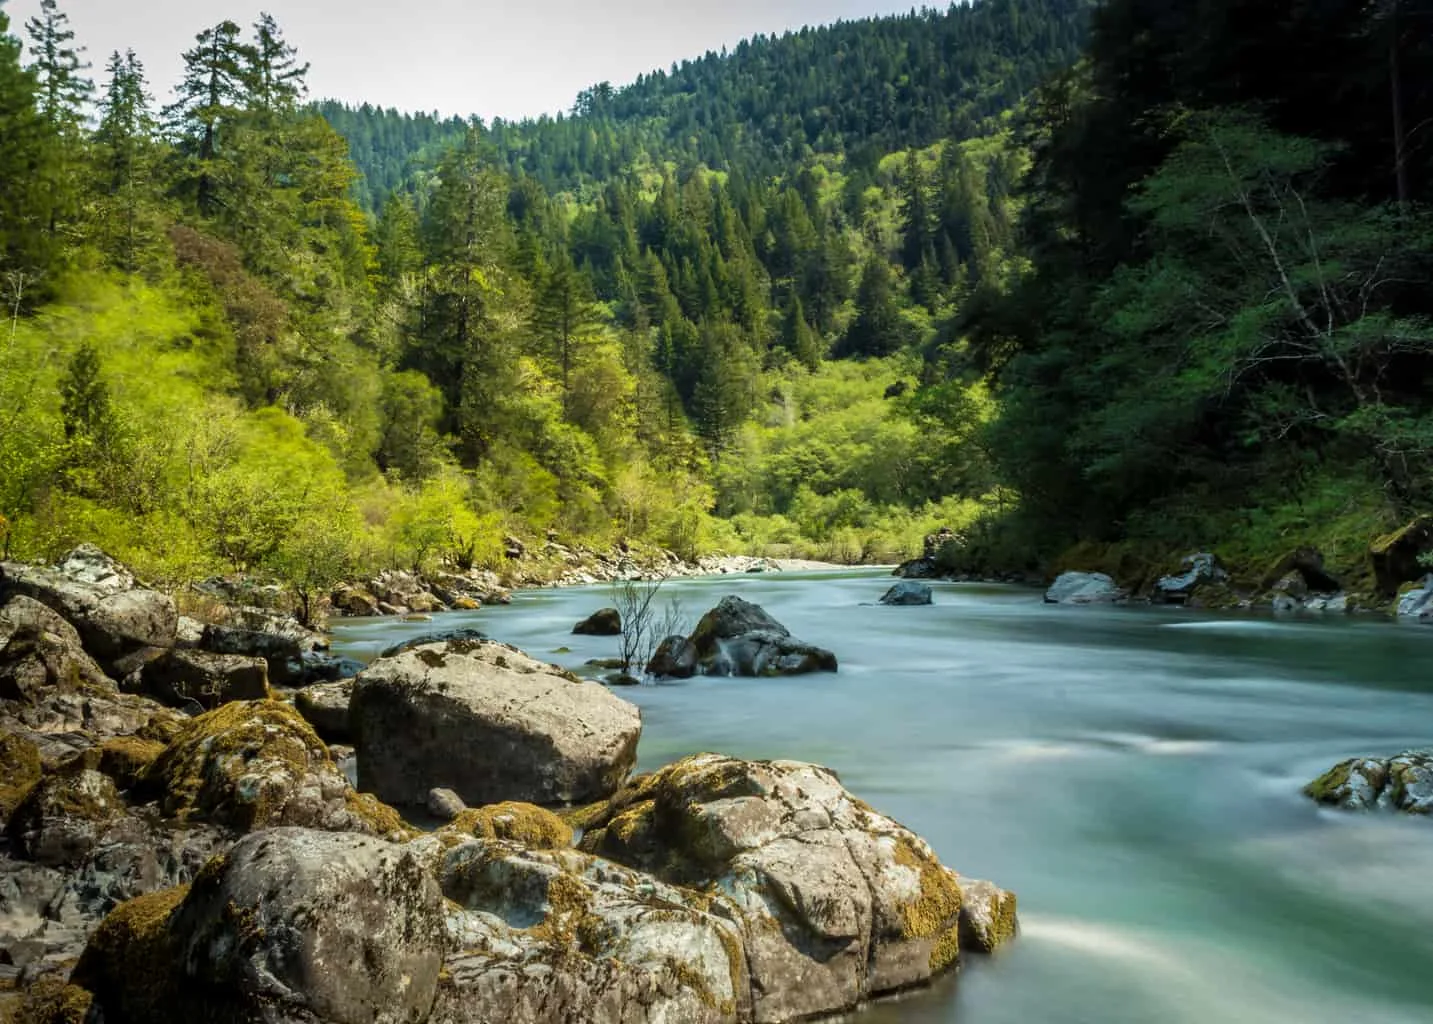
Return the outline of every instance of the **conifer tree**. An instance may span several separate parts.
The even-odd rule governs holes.
[[[548,353],[558,367],[563,397],[564,418],[570,414],[571,373],[580,355],[580,350],[596,331],[598,322],[592,300],[590,283],[585,274],[575,268],[566,253],[562,253],[554,264],[547,270],[539,284],[533,315],[533,326]]]
[[[0,8],[0,270],[5,274],[7,296],[18,293],[38,297],[37,291],[23,285],[48,272],[55,248],[51,225],[51,197],[44,185],[44,176],[53,152],[54,133],[35,107],[36,80],[32,73],[22,67],[20,42],[8,33],[9,18]]]
[[[153,178],[156,162],[154,139],[156,125],[142,65],[132,49],[122,56],[113,52],[106,66],[107,79],[100,101],[100,119],[94,138],[94,176],[91,187],[99,194],[97,222],[101,246],[121,269],[132,271],[138,268],[138,253],[148,235],[145,210],[158,198]]]
[[[91,66],[81,58],[85,48],[72,45],[76,34],[69,26],[68,16],[58,9],[57,0],[41,0],[39,15],[25,23],[34,60],[31,66],[37,85],[36,104],[40,113],[59,135],[77,135],[84,118],[84,106],[94,91],[93,82],[82,74]]]
[[[200,213],[208,217],[217,214],[227,198],[222,192],[219,161],[227,141],[227,133],[234,128],[248,102],[254,49],[242,41],[240,25],[227,20],[196,35],[196,46],[183,54],[184,76],[176,90],[177,100],[164,111],[179,152],[186,162],[180,191],[190,193]]]

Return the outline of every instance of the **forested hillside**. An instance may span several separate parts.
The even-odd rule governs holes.
[[[267,15],[248,28],[226,20],[196,38],[173,104],[161,105],[134,54],[111,54],[93,86],[63,10],[47,0],[42,15],[0,46],[0,223],[7,318],[0,355],[0,529],[8,554],[39,559],[91,539],[161,579],[223,570],[261,571],[313,590],[361,566],[501,563],[504,535],[658,544],[683,552],[765,550],[850,559],[899,557],[939,523],[970,521],[1000,490],[973,436],[995,407],[980,385],[915,388],[951,347],[942,327],[975,296],[1002,292],[1015,272],[1012,188],[1025,167],[1000,106],[1015,94],[997,69],[1017,68],[1033,82],[1040,55],[1019,52],[1030,33],[1058,64],[1081,27],[1080,5],[1049,7],[1010,0],[769,40],[677,70],[675,92],[646,79],[630,92],[635,111],[488,128],[424,119],[357,111],[370,136],[368,190],[402,182],[371,217],[345,141],[306,101],[306,65]],[[876,69],[830,77],[834,97],[890,71],[899,84],[893,119],[814,129],[835,145],[778,155],[792,84],[817,46],[845,48]],[[750,116],[760,137],[708,164],[674,143],[695,129],[649,135],[675,116],[651,112],[700,80],[708,117],[735,117],[723,138],[742,139]],[[603,135],[637,147],[631,161],[559,172],[567,139]],[[1043,27],[1032,12],[1073,21]],[[558,191],[560,172],[583,185]]]
[[[965,371],[991,376],[1003,407],[987,438],[1000,477],[1021,493],[1021,515],[1005,549],[1052,552],[1075,540],[1134,542],[1156,550],[1212,545],[1249,563],[1301,544],[1316,544],[1341,567],[1361,564],[1370,539],[1433,503],[1433,221],[1433,4],[1413,1],[1171,5],[1153,0],[1108,0],[1095,15],[1088,59],[1039,90],[1019,132],[1034,161],[1022,188],[1021,250],[1034,262],[1001,302],[968,311],[955,327],[974,332]]]
[[[628,86],[598,83],[578,96],[569,115],[485,126],[496,160],[510,172],[534,178],[548,192],[589,191],[644,166],[738,171],[752,181],[793,176],[816,155],[840,156],[863,188],[884,156],[954,138],[964,140],[996,132],[1006,114],[1054,68],[1070,67],[1079,56],[1092,0],[984,0],[892,17],[838,23],[744,41],[730,52],[714,53],[643,76]],[[394,169],[418,170],[432,154],[434,141],[460,139],[463,127],[416,115],[324,102],[315,106],[350,143],[356,166],[368,182],[364,193],[379,201],[399,182]]]

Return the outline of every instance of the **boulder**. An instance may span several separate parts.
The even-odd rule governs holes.
[[[1109,576],[1103,573],[1067,572],[1060,575],[1048,589],[1044,598],[1046,603],[1069,605],[1079,605],[1121,602],[1127,597],[1127,593]]]
[[[352,678],[337,682],[314,685],[299,691],[294,698],[294,707],[314,729],[322,739],[329,743],[348,743],[353,738],[349,723],[349,710],[354,684]]]
[[[1402,584],[1422,579],[1428,572],[1421,558],[1433,551],[1433,516],[1420,516],[1398,530],[1377,539],[1370,545],[1369,553],[1378,592],[1386,596],[1395,596]]]
[[[1305,591],[1317,594],[1335,594],[1342,588],[1340,582],[1325,570],[1323,553],[1309,546],[1302,546],[1287,553],[1271,565],[1260,581],[1260,590],[1273,590],[1280,581],[1285,579],[1291,574],[1297,574]]]
[[[545,1024],[556,1021],[600,1021],[604,1024],[648,1024],[659,1021],[708,1024],[750,1020],[751,988],[738,926],[706,910],[703,897],[573,850],[540,851],[494,841],[470,841],[447,852],[440,871],[443,894],[459,908],[448,914],[451,955],[430,1024]]]
[[[201,709],[209,709],[234,701],[264,700],[269,696],[266,661],[261,658],[172,648],[146,663],[138,672],[138,682],[144,692],[166,703],[180,707],[197,705]]]
[[[1185,604],[1199,586],[1225,583],[1229,578],[1215,554],[1204,552],[1186,556],[1183,561],[1182,572],[1161,577],[1154,584],[1153,593],[1156,600],[1172,604]]]
[[[346,586],[334,591],[331,596],[331,605],[338,612],[344,615],[358,617],[375,617],[379,616],[378,601],[372,594],[360,587]]]
[[[958,875],[941,865],[924,841],[847,793],[830,770],[797,762],[751,762],[702,753],[634,780],[593,816],[580,845],[583,850],[653,874],[665,882],[697,889],[710,899],[712,911],[737,923],[747,955],[754,1020],[779,1021],[847,1011],[872,998],[922,983],[959,960],[963,898]],[[975,948],[981,948],[973,917],[967,929]],[[996,916],[1014,913],[1013,897]],[[1004,934],[998,922],[991,934]]]
[[[645,667],[645,671],[649,676],[687,679],[695,675],[698,667],[695,650],[686,637],[675,635],[664,638]]]
[[[772,676],[795,675],[818,671],[837,671],[837,659],[832,652],[803,643],[792,637],[787,629],[759,606],[734,596],[728,596],[702,618],[688,641],[701,673],[705,675]]]
[[[304,654],[311,649],[300,636],[282,632],[272,632],[237,626],[212,624],[205,627],[200,647],[205,651],[215,654],[263,659],[267,666],[268,678],[275,685],[284,686],[297,685],[306,677]]]
[[[459,795],[449,789],[441,788],[433,788],[428,794],[426,805],[429,814],[442,822],[451,822],[468,809]]]
[[[27,625],[18,629],[0,651],[0,700],[34,703],[50,692],[60,691],[69,693],[88,692],[111,694],[116,692],[115,685],[74,640],[73,631],[55,633]]]
[[[574,626],[572,632],[577,635],[604,636],[620,636],[622,632],[622,623],[619,611],[614,608],[602,608]]]
[[[397,813],[366,794],[355,793],[335,766],[325,745],[292,707],[275,701],[229,703],[189,721],[146,772],[143,790],[158,799],[162,813],[183,822],[208,822],[244,832],[281,825],[385,835],[407,831]]]
[[[11,637],[25,627],[35,632],[54,634],[77,651],[82,649],[82,642],[78,633],[72,625],[45,604],[23,595],[14,595],[0,609],[0,648],[4,647]]]
[[[961,904],[959,945],[961,949],[991,953],[1015,938],[1017,930],[1017,901],[1014,894],[1002,889],[988,881],[960,878]]]
[[[108,1019],[184,1024],[194,1020],[324,1022],[328,1024],[376,1024],[428,1021],[436,995],[447,937],[442,893],[409,848],[370,838],[280,827],[243,838],[226,856],[212,860],[191,886],[159,893],[119,906],[99,927],[75,970],[73,983],[89,993]]]
[[[141,647],[172,647],[176,641],[178,616],[173,600],[160,592],[135,588],[133,577],[95,549],[81,548],[53,568],[7,563],[0,564],[0,600],[25,595],[51,608],[76,628],[86,651],[107,668],[116,659]]]
[[[205,623],[190,617],[181,615],[178,619],[175,646],[182,649],[198,649],[202,646]]]
[[[1406,752],[1390,759],[1356,758],[1342,762],[1306,787],[1304,792],[1319,803],[1350,810],[1390,809],[1418,815],[1433,815],[1433,750]]]
[[[548,805],[592,801],[614,793],[633,767],[641,727],[639,710],[596,683],[584,682],[561,669],[533,660],[514,648],[487,641],[452,640],[408,650],[373,662],[356,680],[349,712],[358,752],[360,787],[398,805],[422,806],[432,787],[451,788],[472,806],[512,800]]]
[[[126,807],[113,781],[97,769],[98,756],[82,753],[56,771],[46,774],[27,794],[8,818],[5,833],[17,854],[24,859],[53,867],[72,867],[82,862],[102,841],[109,826],[126,815]]]
[[[1433,623],[1433,574],[1423,579],[1420,585],[1406,590],[1399,595],[1397,606],[1397,617],[1423,623]]]
[[[880,605],[897,606],[918,606],[931,605],[933,601],[933,593],[931,587],[927,585],[907,580],[897,584],[889,589],[880,600]]]

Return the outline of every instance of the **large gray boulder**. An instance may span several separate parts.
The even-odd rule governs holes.
[[[544,1024],[551,1021],[595,1021],[630,1024],[664,1021],[708,1024],[749,1019],[750,991],[740,931],[735,924],[705,910],[703,897],[574,850],[536,850],[496,840],[472,840],[445,852],[439,870],[444,895],[459,909],[448,914],[450,958],[430,1024]]]
[[[165,594],[136,587],[133,576],[97,549],[89,547],[78,549],[53,568],[10,563],[0,564],[0,600],[23,594],[51,608],[76,628],[87,651],[108,671],[117,660],[141,648],[168,648],[176,642],[178,614],[173,601]]]
[[[941,865],[923,840],[846,792],[832,771],[796,762],[750,762],[704,753],[631,781],[592,822],[581,843],[583,850],[650,873],[667,883],[696,888],[711,900],[712,912],[736,922],[740,930],[751,980],[752,1017],[759,1021],[781,1021],[846,1011],[869,999],[923,983],[958,960],[962,947],[962,894],[959,876]],[[981,912],[989,924],[981,933],[975,921],[967,921],[968,948],[988,949],[1013,934],[1014,897],[989,893],[985,903],[998,903],[998,910]]]
[[[1397,614],[1400,619],[1426,624],[1433,623],[1433,575],[1429,575],[1417,586],[1406,591],[1400,595],[1397,605]]]
[[[0,701],[34,703],[51,691],[115,693],[115,685],[75,641],[74,630],[51,632],[41,627],[26,625],[17,630],[0,649]]]
[[[76,650],[82,650],[82,641],[74,627],[57,613],[46,605],[29,597],[17,594],[11,597],[0,608],[0,649],[4,646],[14,634],[24,628],[43,633],[51,633]]]
[[[779,676],[838,670],[836,656],[831,652],[796,640],[785,627],[759,606],[734,596],[728,596],[702,618],[688,641],[700,673],[706,675],[733,676]]]
[[[1127,593],[1109,576],[1102,573],[1067,572],[1059,576],[1044,595],[1046,603],[1069,605],[1079,605],[1113,603],[1125,600]]]
[[[404,1024],[429,1020],[438,987],[446,940],[443,898],[436,883],[409,848],[366,837],[282,828],[251,834],[206,868],[191,888],[160,893],[121,906],[100,926],[75,971],[74,981],[89,991],[107,1019],[182,1024],[195,1020],[322,1022],[326,1024]]]
[[[892,586],[880,600],[880,605],[895,606],[924,606],[933,604],[933,592],[931,586],[921,583],[907,580]]]
[[[544,805],[591,801],[613,794],[633,768],[641,726],[639,710],[596,683],[587,683],[553,666],[538,662],[512,647],[488,641],[453,640],[406,650],[378,660],[357,677],[348,713],[358,752],[360,787],[391,803],[422,807],[431,788],[450,788],[471,806],[512,800]]]
[[[1355,758],[1340,763],[1305,788],[1305,793],[1319,803],[1350,810],[1386,809],[1421,815],[1433,815],[1433,750],[1406,752],[1389,759]]]

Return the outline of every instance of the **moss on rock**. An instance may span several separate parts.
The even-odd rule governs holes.
[[[184,1000],[177,981],[180,959],[170,932],[170,921],[189,893],[189,885],[136,897],[117,906],[95,930],[74,972],[73,982],[87,991],[106,1009],[106,1015],[122,1021],[176,1020]]]
[[[41,756],[36,745],[24,737],[13,733],[0,734],[0,819],[8,818],[23,801],[34,785],[40,781],[42,770]]]
[[[961,905],[961,893],[955,874],[944,867],[930,854],[905,837],[896,836],[894,857],[895,863],[918,872],[918,895],[900,909],[903,939],[918,939],[942,937],[950,928],[957,927]]]
[[[144,739],[137,736],[111,738],[99,747],[98,770],[113,779],[117,785],[124,789],[128,789],[142,782],[149,768],[165,750],[165,744],[155,740]]]
[[[553,812],[530,804],[515,802],[506,802],[465,810],[440,831],[477,837],[515,842],[532,849],[560,849],[571,846],[574,834],[572,826]]]
[[[5,1024],[86,1024],[94,1001],[92,994],[82,987],[68,982],[60,973],[43,976],[26,990],[11,1014],[4,1017]]]

